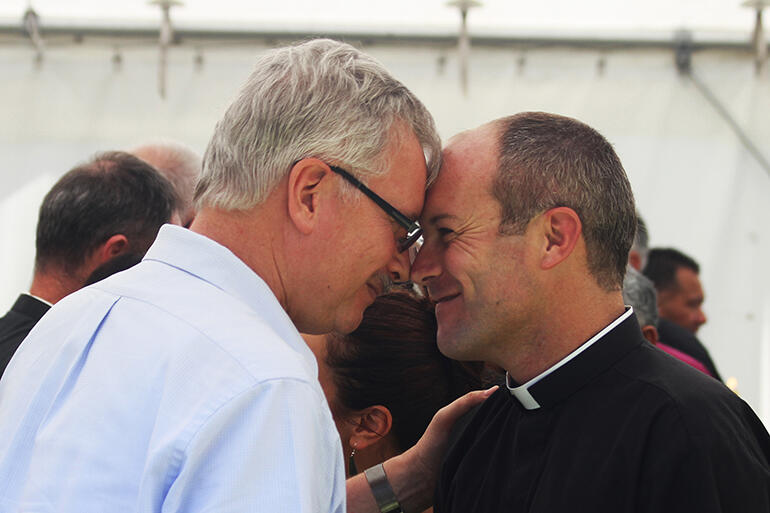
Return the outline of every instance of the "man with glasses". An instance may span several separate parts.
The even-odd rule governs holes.
[[[117,511],[227,511],[344,512],[346,502],[343,463],[339,438],[319,384],[314,356],[298,333],[351,332],[388,280],[403,281],[409,278],[408,248],[420,234],[414,221],[422,209],[425,186],[437,176],[440,147],[432,118],[420,101],[375,61],[345,44],[319,40],[266,53],[216,128],[204,157],[204,169],[194,195],[198,213],[189,230],[165,226],[144,260],[129,271],[96,284],[56,305],[25,343],[0,386],[0,510],[43,509],[60,512]],[[394,489],[405,508],[424,508],[434,481],[430,469],[437,467],[443,436],[455,416],[485,395],[479,394],[438,416],[432,434],[415,449],[348,483],[349,511],[397,511]]]

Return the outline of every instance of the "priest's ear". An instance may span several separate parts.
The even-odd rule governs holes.
[[[568,258],[573,252],[582,234],[582,223],[576,212],[568,207],[556,207],[545,212],[542,216],[542,227],[544,238],[544,251],[541,261],[541,268],[545,270],[553,268]]]
[[[355,424],[349,441],[351,446],[359,450],[363,449],[379,441],[389,434],[392,427],[392,415],[387,407],[380,405],[374,405],[361,410],[355,414],[354,420]]]

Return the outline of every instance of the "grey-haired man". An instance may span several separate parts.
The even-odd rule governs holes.
[[[409,276],[408,243],[413,240],[426,186],[438,173],[440,146],[432,118],[419,100],[375,61],[346,44],[321,40],[267,52],[217,126],[204,157],[204,168],[194,196],[199,211],[189,230],[165,226],[143,262],[119,276],[98,283],[58,304],[32,334],[10,366],[0,390],[0,510],[44,509],[57,512],[120,511],[245,511],[344,512],[346,497],[340,441],[317,378],[316,360],[297,332],[352,331],[383,286],[383,275],[403,281]],[[436,468],[445,425],[474,401],[474,397],[438,416],[439,427],[417,449],[386,465],[394,489],[406,507],[424,507],[432,482],[429,469]],[[362,475],[349,484],[351,510],[376,511],[377,505]],[[373,476],[378,492],[385,481]]]

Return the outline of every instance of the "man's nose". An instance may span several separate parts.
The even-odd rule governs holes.
[[[387,267],[388,274],[394,282],[404,282],[408,280],[410,275],[410,252],[406,251],[400,252],[396,251],[393,257]]]
[[[697,320],[698,326],[702,325],[706,323],[707,319],[702,309],[703,308],[698,308],[697,313]]]
[[[437,277],[440,273],[440,267],[435,249],[432,245],[426,241],[420,249],[412,263],[410,279],[414,282],[424,286],[426,286],[431,279]]]

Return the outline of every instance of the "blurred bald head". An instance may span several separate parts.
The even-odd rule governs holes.
[[[179,200],[179,208],[178,212],[183,226],[189,227],[195,215],[193,204],[193,194],[195,185],[201,170],[201,158],[197,153],[187,146],[176,142],[158,142],[140,146],[129,152],[151,165],[173,184]]]

